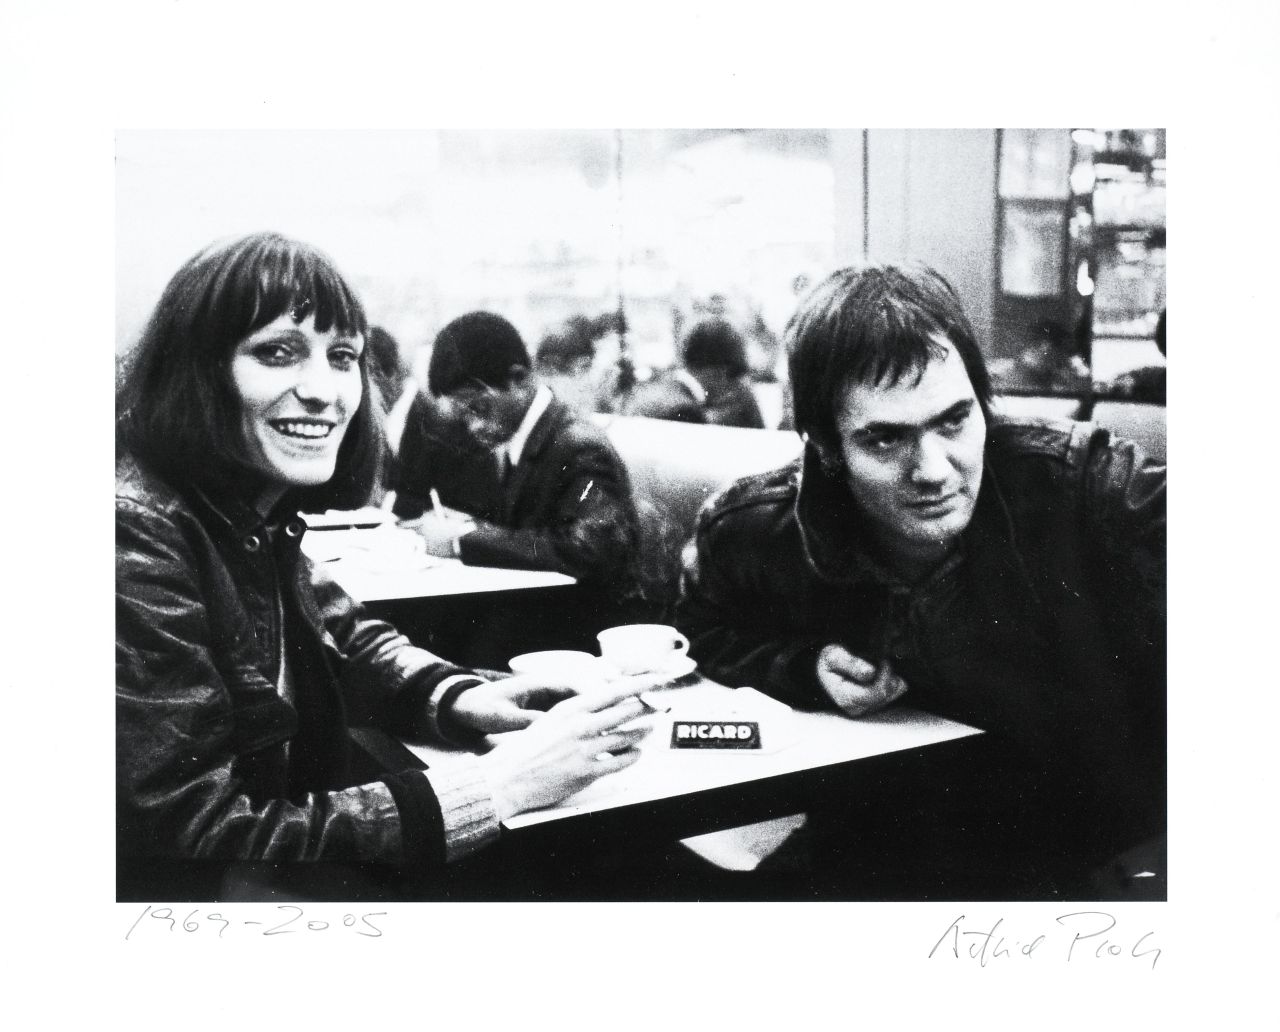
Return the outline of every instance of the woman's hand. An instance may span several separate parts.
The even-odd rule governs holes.
[[[593,783],[600,777],[636,763],[640,755],[636,747],[653,729],[650,721],[627,724],[648,710],[635,696],[635,687],[626,683],[574,697],[558,703],[523,730],[492,736],[493,749],[480,759],[494,797],[495,810],[500,820],[527,810],[549,806]]]
[[[899,699],[908,690],[904,680],[893,672],[887,659],[878,669],[871,663],[853,654],[841,645],[831,643],[820,652],[817,663],[817,675],[820,685],[841,711],[853,718],[868,715]]]
[[[454,701],[450,714],[456,722],[471,730],[487,734],[494,734],[520,730],[528,726],[558,703],[587,691],[597,692],[604,682],[599,679],[560,678],[552,680],[534,675],[516,675],[497,681],[489,682],[466,689]]]

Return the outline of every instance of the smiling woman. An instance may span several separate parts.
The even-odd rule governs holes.
[[[346,412],[345,432],[332,437],[337,452],[326,477],[311,477],[292,486],[307,489],[295,499],[304,512],[363,505],[378,474],[382,441],[373,407],[359,402],[370,393],[361,353],[367,325],[362,306],[327,257],[317,249],[276,234],[262,233],[210,246],[190,259],[169,281],[135,349],[126,358],[117,404],[117,438],[122,449],[166,476],[194,481],[214,491],[254,484],[260,494],[280,485],[280,474],[255,456],[257,433],[246,434],[249,404],[244,389],[265,390],[265,382],[248,377],[238,382],[229,374],[244,355],[264,371],[281,370],[280,385],[296,377],[298,354],[305,349],[309,361],[316,342],[324,340],[350,378],[356,393]],[[290,410],[276,415],[313,415],[314,397]],[[301,381],[304,392],[312,375],[308,370]],[[283,445],[284,435],[271,431]]]
[[[217,899],[384,898],[496,839],[499,819],[553,802],[636,760],[647,726],[616,730],[644,710],[625,687],[577,698],[571,687],[542,674],[491,682],[414,646],[385,623],[373,620],[300,551],[304,511],[357,506],[368,498],[381,443],[368,396],[364,311],[328,258],[313,248],[274,234],[259,234],[204,250],[175,273],[126,367],[117,397],[117,890],[120,899]],[[362,784],[351,774],[348,731],[353,724],[376,724],[398,735],[480,745],[487,734],[515,731],[484,755],[440,771],[390,771]]]
[[[248,460],[268,483],[259,501],[260,511],[269,511],[289,487],[325,484],[333,477],[340,445],[350,420],[360,407],[363,391],[359,361],[364,346],[362,338],[351,338],[334,327],[323,333],[317,330],[313,314],[298,323],[293,313],[285,313],[239,342],[233,350],[230,371],[232,386],[240,402],[243,435]]]

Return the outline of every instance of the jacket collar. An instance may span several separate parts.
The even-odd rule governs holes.
[[[296,509],[288,504],[288,494],[268,517],[263,517],[248,501],[243,494],[230,489],[204,489],[191,484],[189,497],[209,529],[240,543],[246,551],[255,552],[269,544],[282,542],[290,552],[296,552],[307,527]]]
[[[512,468],[511,477],[503,492],[503,521],[513,522],[519,494],[530,474],[531,466],[530,460],[535,458],[551,443],[567,416],[568,410],[561,402],[551,398],[538,419],[529,432],[524,445],[521,461]]]
[[[799,472],[795,506],[797,525],[807,560],[818,576],[828,581],[849,582],[869,580],[886,586],[908,588],[913,586],[877,559],[872,533],[843,476],[825,472],[813,447],[806,444]],[[925,580],[932,581],[949,574],[981,543],[999,540],[1012,545],[1013,535],[1009,515],[998,480],[989,460],[991,451],[989,441],[978,502],[969,525],[961,535],[958,549]]]
[[[539,391],[546,391],[545,403],[540,406],[541,410],[526,435],[521,452],[521,457],[537,455],[544,449],[552,437],[554,428],[558,425],[560,416],[565,410],[565,406],[557,400],[545,386],[540,386]]]
[[[514,435],[502,446],[512,466],[517,466],[528,447],[530,438],[553,399],[551,391],[545,385],[539,384],[522,420]]]

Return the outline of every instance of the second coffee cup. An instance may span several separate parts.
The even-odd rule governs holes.
[[[630,675],[661,671],[669,667],[674,661],[687,654],[689,643],[687,638],[672,626],[657,624],[629,624],[606,629],[597,635],[603,660],[623,674]]]

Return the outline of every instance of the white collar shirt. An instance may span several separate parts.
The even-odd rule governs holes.
[[[540,384],[530,405],[514,435],[504,444],[495,449],[500,465],[504,454],[509,461],[511,468],[515,468],[520,460],[532,430],[550,405],[553,399],[553,394],[547,386]]]

